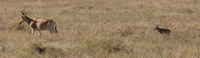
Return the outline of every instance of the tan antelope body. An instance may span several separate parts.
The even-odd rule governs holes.
[[[161,34],[165,34],[170,35],[170,31],[171,32],[169,29],[165,29],[157,27],[160,25],[156,25],[158,26],[155,26],[154,30],[156,30]]]
[[[56,33],[57,35],[58,32],[56,26],[56,22],[51,19],[47,19],[35,18],[32,19],[26,16],[26,15],[22,10],[21,12],[22,14],[19,24],[23,23],[24,21],[30,26],[32,30],[31,35],[32,35],[35,33],[33,32],[37,30],[40,36],[42,36],[41,31],[44,30],[49,30],[51,34]]]

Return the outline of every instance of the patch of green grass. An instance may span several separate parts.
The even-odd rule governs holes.
[[[112,9],[108,7],[107,8],[103,8],[103,10],[110,11],[112,11]]]
[[[190,14],[194,12],[192,9],[188,8],[184,8],[183,12]]]
[[[85,47],[87,52],[88,51],[95,53],[94,52],[99,49],[105,50],[105,51],[109,49],[110,46],[111,48],[112,42],[108,41],[110,40],[104,39],[88,39],[84,41],[85,43]]]
[[[68,10],[61,10],[59,14],[66,15],[64,14],[69,14],[70,11]]]

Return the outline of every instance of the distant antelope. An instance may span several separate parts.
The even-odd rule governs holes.
[[[24,21],[30,26],[32,30],[31,35],[33,35],[35,30],[37,30],[41,38],[41,35],[42,37],[41,30],[49,30],[51,34],[55,33],[56,35],[58,32],[56,26],[56,22],[51,19],[47,19],[33,18],[32,19],[26,16],[26,12],[25,14],[23,10],[21,11],[22,15],[19,22],[19,25],[22,25],[20,24],[24,22]]]
[[[155,29],[153,30],[157,30],[160,34],[165,34],[169,35],[171,31],[169,29],[165,29],[157,27],[160,25],[155,26]]]

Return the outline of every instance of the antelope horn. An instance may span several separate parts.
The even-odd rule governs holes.
[[[24,10],[21,11],[22,15],[25,15]]]
[[[157,28],[159,25],[156,25]]]

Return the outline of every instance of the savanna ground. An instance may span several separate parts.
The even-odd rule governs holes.
[[[0,3],[0,58],[200,58],[200,18],[200,1],[196,0],[65,0],[5,0],[1,0]],[[31,30],[26,23],[19,25],[18,24],[21,14],[20,10],[24,10],[28,17],[32,18],[36,17],[52,19],[57,22],[57,29],[59,33],[56,35],[52,35],[47,31],[42,32],[43,36],[41,37],[38,36],[37,32],[31,37],[30,34]],[[172,32],[170,36],[164,35],[159,34],[157,31],[153,31],[154,27],[159,24],[161,28],[169,28]]]

